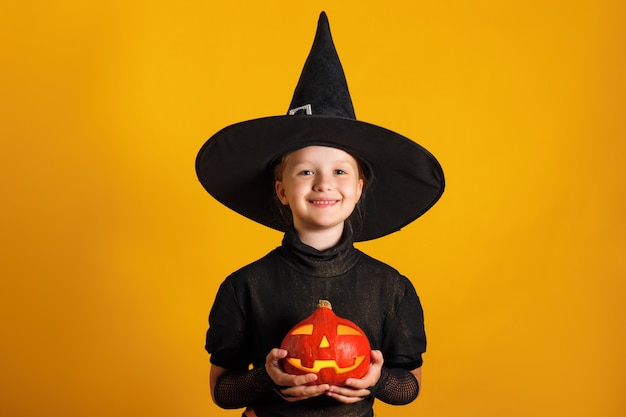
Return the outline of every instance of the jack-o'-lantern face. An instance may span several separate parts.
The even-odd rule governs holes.
[[[367,337],[359,327],[351,321],[336,316],[331,309],[329,302],[322,300],[319,307],[306,319],[296,325],[285,337],[280,347],[287,350],[288,354],[282,363],[286,373],[297,374],[315,373],[319,376],[315,384],[328,383],[334,385],[342,385],[347,378],[361,378],[368,370],[370,359],[370,346]]]

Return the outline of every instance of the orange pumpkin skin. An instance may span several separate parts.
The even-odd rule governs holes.
[[[284,371],[290,374],[297,375],[315,373],[319,377],[311,384],[328,384],[340,386],[345,384],[347,378],[362,378],[369,368],[370,360],[370,343],[363,330],[351,321],[337,316],[332,310],[329,301],[321,300],[317,308],[310,316],[299,323],[290,330],[282,341],[281,348],[288,351],[287,357],[282,362]]]

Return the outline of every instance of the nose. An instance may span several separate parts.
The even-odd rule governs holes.
[[[332,189],[332,176],[326,173],[320,172],[318,172],[315,178],[315,181],[313,185],[313,189],[316,191],[326,191]]]

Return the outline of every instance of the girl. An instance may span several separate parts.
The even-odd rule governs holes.
[[[222,283],[210,313],[206,347],[211,356],[211,388],[214,401],[223,408],[246,408],[245,416],[273,417],[288,416],[372,416],[375,397],[390,404],[406,404],[417,398],[421,381],[422,354],[426,347],[421,304],[411,282],[391,267],[364,254],[353,246],[353,242],[377,238],[398,230],[421,215],[439,199],[444,188],[443,173],[435,158],[419,145],[391,131],[356,120],[344,75],[332,41],[326,15],[321,14],[314,43],[295,92],[288,115],[258,119],[230,126],[214,135],[199,152],[196,167],[200,181],[210,194],[230,208],[255,221],[285,232],[282,245],[257,261],[235,272]],[[315,385],[316,374],[290,375],[283,371],[280,364],[287,352],[278,348],[287,331],[313,311],[319,299],[330,300],[337,315],[353,321],[366,332],[372,348],[370,369],[361,379],[347,379],[345,386]]]

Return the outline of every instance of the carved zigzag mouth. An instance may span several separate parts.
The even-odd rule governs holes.
[[[318,373],[321,369],[330,368],[335,369],[336,373],[339,374],[347,373],[356,369],[362,363],[366,356],[360,356],[355,359],[354,365],[347,367],[339,367],[335,360],[315,360],[312,367],[307,367],[302,365],[302,360],[297,358],[286,358],[286,361],[293,366],[298,369],[313,373]]]

